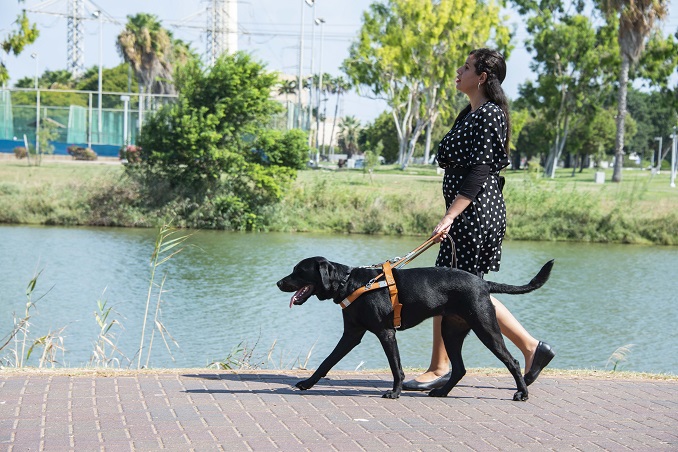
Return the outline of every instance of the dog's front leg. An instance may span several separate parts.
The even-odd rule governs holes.
[[[345,329],[344,333],[332,352],[321,364],[309,379],[298,382],[295,386],[302,390],[306,390],[312,387],[322,378],[345,356],[354,348],[359,344],[366,331],[365,329],[355,329],[349,330]]]
[[[396,338],[396,331],[393,329],[385,329],[376,333],[376,334],[379,339],[387,357],[393,376],[393,389],[385,393],[382,397],[385,398],[394,399],[399,398],[402,390],[402,386],[404,379],[404,374],[401,363],[399,351]]]

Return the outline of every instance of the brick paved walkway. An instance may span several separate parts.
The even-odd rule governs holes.
[[[406,393],[398,400],[381,399],[380,394],[391,386],[389,373],[334,373],[309,392],[291,390],[291,385],[309,373],[268,371],[232,373],[198,369],[172,372],[113,373],[103,377],[91,372],[0,373],[0,449],[11,451],[77,451],[228,450],[339,451],[396,449],[400,451],[431,450],[644,450],[661,451],[678,450],[678,380],[664,380],[543,376],[531,387],[529,402],[511,402],[514,383],[508,373],[495,375],[469,374],[446,399],[431,398],[422,393]]]

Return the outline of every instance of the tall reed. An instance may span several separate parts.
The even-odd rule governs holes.
[[[26,290],[27,299],[23,318],[18,318],[14,313],[14,326],[10,333],[4,338],[0,347],[1,351],[13,344],[14,348],[9,348],[10,357],[1,359],[7,366],[21,368],[25,366],[35,350],[42,347],[42,352],[37,364],[42,368],[47,362],[54,366],[57,362],[57,352],[65,353],[63,333],[65,326],[31,341],[30,332],[32,313],[36,308],[37,303],[45,297],[51,289],[34,301],[33,297],[41,271],[29,281]]]
[[[98,310],[94,312],[95,319],[99,329],[99,331],[90,360],[89,365],[96,367],[108,367],[112,365],[119,367],[121,366],[121,359],[126,360],[130,365],[131,362],[122,352],[117,345],[117,337],[113,327],[117,326],[122,329],[122,325],[118,320],[109,318],[114,311],[111,307],[107,306],[107,300],[100,299],[96,301]]]
[[[160,311],[166,278],[167,274],[164,274],[160,283],[156,283],[156,273],[159,267],[167,262],[183,250],[185,242],[192,234],[188,234],[175,237],[180,231],[172,227],[171,222],[163,224],[156,236],[155,244],[150,263],[151,270],[150,279],[146,301],[139,348],[138,354],[137,368],[141,368],[141,364],[144,353],[145,339],[146,329],[149,318],[149,312],[152,300],[155,298],[155,309],[153,317],[153,327],[146,355],[145,368],[149,365],[155,331],[159,332],[171,356],[171,350],[165,336],[167,335],[176,345],[178,345],[171,336],[163,324],[160,319]]]

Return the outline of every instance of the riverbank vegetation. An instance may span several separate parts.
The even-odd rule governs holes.
[[[657,174],[641,170],[626,171],[624,183],[595,184],[593,169],[572,175],[572,170],[559,170],[554,179],[541,177],[540,173],[525,171],[506,171],[507,182],[504,190],[508,214],[507,238],[517,240],[571,241],[678,245],[678,192],[669,186],[669,172]],[[443,213],[444,205],[440,191],[441,177],[433,166],[412,166],[405,171],[384,164],[370,173],[359,170],[301,170],[279,202],[262,209],[258,230],[293,232],[313,232],[406,235],[428,235]],[[48,159],[41,167],[29,167],[18,160],[0,160],[0,222],[14,224],[78,225],[140,227],[160,227],[167,218],[175,218],[177,226],[233,230],[242,229],[212,221],[210,215],[215,202],[206,198],[203,203],[195,203],[189,215],[177,204],[157,210],[150,210],[139,203],[140,189],[137,182],[125,175],[121,165],[89,162],[62,162]]]

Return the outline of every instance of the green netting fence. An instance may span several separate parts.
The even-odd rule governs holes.
[[[68,146],[75,145],[91,147],[100,155],[117,156],[117,149],[126,144],[135,144],[143,122],[162,106],[175,100],[177,96],[167,96],[157,95],[145,96],[129,93],[102,93],[100,109],[98,92],[54,89],[0,88],[0,152],[11,152],[14,147],[24,145],[24,136],[31,145],[35,144],[37,125],[49,123],[59,136],[53,143],[56,154],[65,154]],[[283,111],[271,118],[268,127],[284,130],[294,128],[301,122],[303,130],[308,130],[310,124],[308,108],[300,111],[296,103],[287,101]]]
[[[24,135],[32,145],[35,141],[38,119],[40,124],[50,123],[59,135],[54,144],[57,150],[65,151],[66,147],[71,144],[84,145],[95,148],[100,147],[118,148],[125,144],[135,144],[143,119],[147,118],[163,105],[174,100],[176,96],[143,96],[127,93],[102,93],[101,110],[98,104],[98,93],[88,91],[32,89],[8,88],[0,90],[0,142],[0,151],[8,152],[12,146],[23,145]]]

